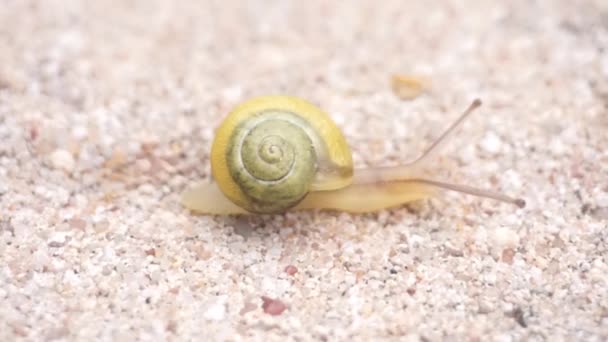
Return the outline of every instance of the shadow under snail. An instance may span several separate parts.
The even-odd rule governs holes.
[[[440,190],[450,190],[493,199],[524,207],[524,200],[485,190],[462,185],[446,183],[423,177],[422,167],[447,139],[482,102],[475,100],[468,108],[418,159],[403,165],[384,167],[354,168],[350,149],[342,133],[328,115],[314,105],[302,99],[289,96],[264,96],[251,99],[235,107],[219,127],[211,148],[211,170],[214,181],[200,184],[186,190],[182,196],[182,204],[192,211],[204,214],[273,214],[291,210],[324,209],[358,213],[372,212],[433,196]]]

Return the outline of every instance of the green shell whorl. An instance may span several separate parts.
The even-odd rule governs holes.
[[[308,192],[315,176],[317,161],[314,144],[314,131],[304,119],[292,113],[278,110],[267,110],[256,114],[241,123],[230,138],[230,144],[227,150],[227,161],[231,176],[239,186],[241,190],[248,198],[247,209],[254,212],[263,213],[271,213],[283,211],[297,204]]]

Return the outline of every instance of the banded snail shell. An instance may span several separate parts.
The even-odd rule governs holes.
[[[287,96],[265,96],[252,99],[236,107],[228,116],[220,126],[212,146],[211,155],[212,174],[225,196],[239,206],[251,212],[260,213],[271,213],[280,212],[295,206],[311,191],[317,191],[337,189],[348,185],[352,182],[353,170],[351,152],[343,135],[330,117],[315,106],[304,100]]]

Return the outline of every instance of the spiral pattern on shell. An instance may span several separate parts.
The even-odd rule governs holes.
[[[231,176],[248,199],[247,203],[240,204],[246,205],[248,210],[260,213],[270,213],[279,212],[292,207],[302,200],[309,190],[315,176],[317,161],[315,148],[319,139],[314,130],[302,117],[290,112],[278,110],[265,110],[254,115],[243,121],[234,131],[226,151],[228,167]]]

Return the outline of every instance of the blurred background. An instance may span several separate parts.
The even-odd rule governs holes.
[[[304,340],[386,339],[408,336],[413,340],[495,340],[526,339],[600,340],[607,336],[606,225],[608,218],[608,2],[604,0],[546,1],[271,1],[151,1],[1,0],[0,5],[0,304],[0,339],[133,340],[195,339],[199,337],[272,340],[290,336]],[[437,172],[451,181],[495,189],[526,198],[528,205],[524,213],[488,201],[452,194],[417,205],[371,215],[299,213],[253,221],[192,216],[179,205],[179,193],[192,182],[209,179],[209,149],[216,127],[232,107],[251,96],[280,93],[300,96],[320,105],[339,124],[352,148],[356,165],[395,165],[417,156],[476,97],[485,105],[471,118]],[[261,306],[261,295],[281,299],[290,309],[273,317]],[[300,270],[294,277],[284,271],[289,264]],[[395,85],[395,75],[407,80]]]

